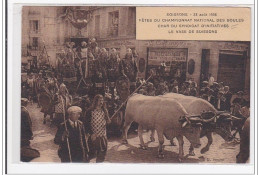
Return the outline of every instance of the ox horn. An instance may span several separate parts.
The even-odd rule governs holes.
[[[228,121],[232,121],[232,118],[230,117],[225,118],[224,120]]]
[[[190,116],[189,120],[193,122],[201,122],[202,121],[201,118],[200,118],[197,116]]]
[[[185,121],[182,125],[182,128],[184,128],[187,124],[189,122]]]
[[[216,118],[217,119],[215,115],[214,117],[213,117],[209,119],[202,119],[202,122],[207,123],[212,122],[212,121],[216,122]]]
[[[235,116],[231,115],[230,116],[232,119],[241,120],[244,118],[239,118]]]
[[[217,111],[216,114],[219,115],[227,112],[225,111]]]

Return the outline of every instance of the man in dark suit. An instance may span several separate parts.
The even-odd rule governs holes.
[[[130,93],[131,93],[135,90],[136,86],[137,67],[137,65],[136,61],[133,56],[132,51],[130,48],[128,49],[127,50],[127,54],[126,52],[125,58],[120,61],[119,68],[121,76],[122,76],[126,78],[130,81]]]
[[[216,106],[216,99],[214,95],[214,90],[210,89],[208,91],[208,102],[210,102],[215,108]]]
[[[231,106],[231,102],[232,94],[229,90],[229,86],[225,86],[224,89],[224,96],[226,100],[225,103],[225,109],[226,111],[230,111]]]
[[[73,106],[68,109],[69,119],[68,119],[60,125],[54,139],[55,144],[58,144],[59,146],[58,154],[61,160],[61,162],[88,162],[88,148],[86,139],[85,130],[84,126],[82,122],[78,120],[82,111],[83,110],[79,107],[77,106]]]
[[[21,138],[20,153],[20,157],[21,161],[26,162],[28,162],[35,158],[39,157],[40,155],[39,151],[35,149],[31,148],[30,144],[30,140],[34,139],[33,138],[32,125],[30,114],[26,107],[28,103],[28,99],[24,98],[22,98],[21,101]]]

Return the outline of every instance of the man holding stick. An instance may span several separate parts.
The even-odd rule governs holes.
[[[54,142],[59,145],[59,147],[58,154],[61,160],[61,162],[88,162],[88,152],[89,152],[86,140],[85,131],[85,130],[84,126],[82,122],[78,120],[82,111],[81,107],[75,106],[71,106],[68,110],[69,119],[65,120],[59,127],[55,136]]]

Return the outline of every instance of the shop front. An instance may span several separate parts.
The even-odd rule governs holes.
[[[141,77],[146,78],[150,69],[154,68],[158,68],[161,66],[165,66],[165,76],[170,79],[173,79],[180,76],[185,80],[193,80],[200,86],[202,81],[207,80],[210,74],[214,77],[215,81],[219,82],[223,82],[223,84],[229,86],[233,92],[237,92],[238,90],[242,90],[249,94],[250,84],[250,42],[214,41],[172,41],[150,40],[146,41],[142,40],[128,39],[105,40],[98,42],[100,47],[104,47],[108,49],[115,48],[117,49],[121,59],[123,59],[127,48],[131,48],[132,50],[136,50],[138,54],[138,58],[137,62],[138,66],[138,76]]]
[[[148,48],[147,66],[147,70],[149,73],[150,69],[156,69],[158,74],[159,74],[168,80],[179,79],[177,80],[185,81],[186,77],[187,62],[188,50],[189,49],[183,48]]]

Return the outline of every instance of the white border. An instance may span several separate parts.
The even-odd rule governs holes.
[[[19,163],[19,156],[20,118],[20,100],[18,100],[20,96],[20,82],[21,44],[21,10],[19,6],[20,0],[12,0],[8,2],[8,82],[8,139],[8,174],[34,174],[38,173],[43,174],[49,173],[76,174],[132,174],[140,173],[151,174],[185,174],[189,173],[198,174],[252,174],[254,171],[253,160],[250,164],[244,165],[231,164],[227,165],[218,165],[183,164],[110,164],[73,164],[67,165],[54,163],[50,164],[40,163],[42,164],[30,163]],[[39,3],[46,5],[72,5],[85,5],[86,2],[79,0],[70,1],[65,2],[61,0],[39,0],[24,0],[22,4],[31,5],[39,5]],[[108,0],[110,1],[91,0],[86,3],[95,5],[94,4],[118,5],[131,4],[138,5],[143,4],[152,5],[158,5],[158,1],[152,1],[148,4],[143,1],[132,0],[127,2]],[[188,5],[192,4],[201,6],[202,3],[207,6],[211,4],[222,4],[229,5],[235,2],[232,0],[212,0],[214,1],[198,0],[196,2],[189,0],[187,1],[175,0],[174,5]],[[251,103],[253,107],[254,97],[253,91],[254,85],[254,46],[254,42],[252,42],[251,47]],[[240,0],[231,6],[246,4],[252,5],[255,2],[252,0]],[[159,3],[171,5],[172,2],[163,0]],[[252,41],[254,41],[254,36],[253,25],[252,28]],[[254,20],[253,9],[252,9],[252,24]],[[255,135],[251,134],[251,139],[252,141]],[[254,133],[253,127],[251,127],[251,133]],[[254,144],[251,144],[251,151],[253,148]],[[251,153],[252,160],[254,156]],[[250,123],[254,123],[252,119]]]

